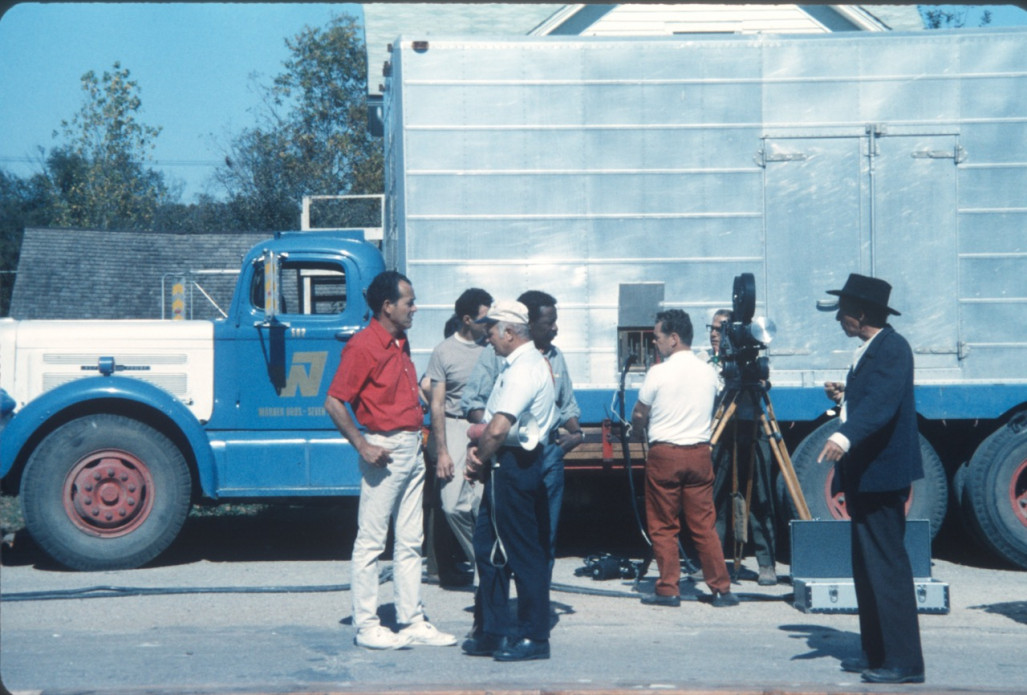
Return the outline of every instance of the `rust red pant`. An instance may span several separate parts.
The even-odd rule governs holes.
[[[715,529],[716,516],[712,492],[714,477],[709,444],[679,446],[654,442],[650,447],[646,464],[646,508],[648,529],[660,575],[655,590],[658,595],[679,595],[680,567],[678,537],[681,530],[680,516],[683,510],[686,525],[699,556],[705,582],[713,592],[726,592],[730,591],[730,582],[720,540]]]

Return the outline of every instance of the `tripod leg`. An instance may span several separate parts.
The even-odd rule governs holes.
[[[739,507],[744,505],[744,500],[739,492],[737,437],[737,430],[738,424],[736,420],[732,429],[732,457],[731,461],[732,479],[732,488],[730,498],[731,530],[733,553],[732,581],[737,581],[740,573],[742,545],[744,547],[745,523],[745,518],[741,516]]]
[[[761,415],[761,420],[765,434],[767,435],[771,450],[778,465],[792,501],[801,520],[811,520],[811,515],[786,448],[783,443],[783,439],[768,396],[764,393],[763,397],[767,412]]]
[[[654,552],[651,546],[649,546],[642,564],[641,564],[635,583],[636,590],[638,585],[638,581],[644,577],[648,571],[654,559]]]
[[[726,405],[722,404],[722,411],[718,410],[718,418],[714,422],[713,432],[711,438],[711,446],[716,446],[724,429],[735,413],[737,406],[737,394],[731,394]]]

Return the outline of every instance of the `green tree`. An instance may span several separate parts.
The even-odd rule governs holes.
[[[194,234],[232,231],[232,222],[237,216],[230,204],[216,200],[208,194],[200,194],[195,202],[186,204],[182,203],[172,203],[163,205],[158,209],[154,222],[154,228],[162,232]]]
[[[99,229],[150,229],[157,207],[169,201],[169,193],[162,174],[145,166],[161,129],[140,123],[139,116],[142,104],[137,83],[130,79],[130,71],[115,61],[112,72],[106,71],[99,77],[91,70],[80,78],[85,95],[82,109],[70,120],[61,120],[61,133],[66,141],[51,152],[45,161],[45,173],[52,189],[54,205],[51,224],[59,226],[84,227]]]
[[[26,227],[46,225],[49,219],[50,201],[49,188],[44,177],[37,175],[26,180],[0,169],[0,317],[8,315],[23,234]]]
[[[233,139],[226,153],[225,164],[215,173],[215,181],[224,188],[242,229],[277,230],[297,227],[302,196],[381,192],[383,185],[383,161],[380,141],[371,137],[366,130],[366,57],[360,25],[351,15],[335,16],[324,28],[307,28],[285,42],[291,56],[283,63],[284,71],[262,90],[263,100],[257,127],[246,130]]]

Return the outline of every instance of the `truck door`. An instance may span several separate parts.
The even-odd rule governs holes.
[[[932,378],[950,378],[958,376],[937,371],[957,368],[959,357],[958,285],[956,176],[957,166],[964,156],[954,135],[872,135],[870,141],[874,151],[871,174],[874,195],[871,260],[872,273],[892,283],[892,306],[903,314],[892,322],[912,345],[919,377],[928,369]]]
[[[778,324],[778,334],[771,348],[772,367],[779,370],[845,369],[855,348],[843,337],[831,314],[818,313],[814,307],[826,290],[841,287],[850,271],[881,277],[893,285],[891,304],[903,314],[893,322],[914,348],[918,371],[957,368],[958,358],[956,211],[956,166],[963,157],[955,135],[887,134],[887,129],[870,126],[862,137],[767,138],[764,142],[768,314]]]
[[[768,139],[764,142],[766,255],[767,287],[765,291],[767,314],[777,325],[777,334],[770,348],[771,367],[775,370],[841,369],[849,364],[853,347],[838,339],[840,332],[832,314],[817,313],[816,300],[825,298],[825,290],[841,287],[838,280],[859,269],[866,207],[862,182],[865,163],[859,138],[825,137]]]
[[[224,431],[222,449],[217,452],[219,494],[230,496],[339,494],[359,484],[359,473],[354,465],[342,465],[353,456],[343,450],[350,446],[335,429],[323,407],[329,385],[336,370],[345,341],[363,325],[363,301],[347,302],[347,278],[357,276],[347,257],[290,251],[275,257],[278,304],[278,313],[272,318],[266,310],[264,261],[258,261],[250,277],[249,300],[252,320],[241,322],[230,354],[235,363],[225,368],[236,376],[224,389],[235,394],[235,407],[228,409],[233,414],[216,422]]]

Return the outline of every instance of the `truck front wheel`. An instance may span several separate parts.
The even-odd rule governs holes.
[[[57,561],[76,570],[103,570],[136,568],[153,559],[173,541],[185,520],[190,504],[191,478],[183,455],[167,437],[144,423],[123,416],[99,414],[72,420],[50,433],[31,455],[24,471],[20,493],[26,527],[38,544]]]

